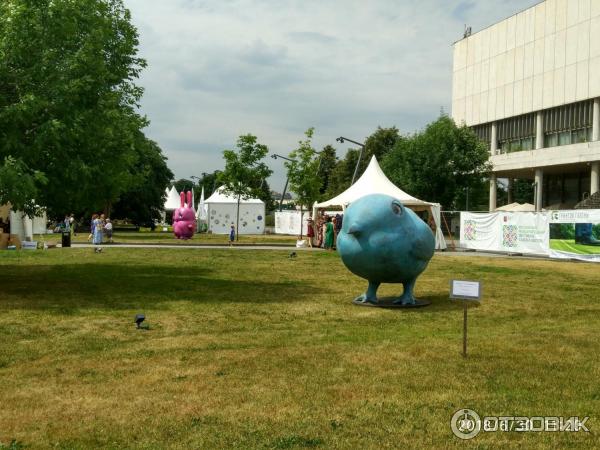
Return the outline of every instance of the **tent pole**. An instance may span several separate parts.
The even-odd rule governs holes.
[[[456,247],[453,236],[452,231],[449,227],[448,225],[443,211],[441,211],[441,216],[447,229],[448,230],[451,241],[452,248],[455,249],[456,249]]]

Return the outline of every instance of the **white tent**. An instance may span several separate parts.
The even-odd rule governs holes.
[[[196,210],[197,228],[197,232],[204,231],[203,226],[207,224],[207,206],[205,200],[204,187],[202,187],[201,196]]]
[[[231,224],[237,225],[237,198],[231,195],[226,194],[223,187],[219,187],[205,202],[208,212],[208,230],[215,234],[229,234],[230,230]],[[263,234],[265,226],[265,203],[259,199],[241,199],[240,204],[240,217],[238,234]]]
[[[169,192],[168,190],[167,198],[164,204],[164,210],[167,211],[171,211],[176,209],[180,207],[180,197],[177,191],[174,186],[173,186]]]
[[[316,210],[334,206],[340,206],[344,209],[351,203],[356,200],[367,195],[374,194],[386,194],[399,200],[404,205],[418,211],[429,210],[434,218],[436,229],[436,249],[445,249],[447,246],[441,228],[441,209],[439,204],[427,202],[416,198],[406,193],[391,182],[382,171],[375,156],[373,156],[367,168],[361,177],[351,186],[347,190],[330,200],[313,205],[313,215],[316,215]]]
[[[34,234],[45,234],[47,231],[47,215],[45,210],[42,210],[38,216],[31,218],[21,211],[12,211],[10,204],[0,207],[0,216],[4,221],[9,220],[10,222],[10,230],[4,230],[18,236],[22,241],[29,240],[33,240]]]
[[[496,208],[496,211],[519,212],[535,212],[535,206],[529,203],[520,204],[515,202],[498,208]]]

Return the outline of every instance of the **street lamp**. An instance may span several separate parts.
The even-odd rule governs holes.
[[[364,144],[355,141],[341,136],[335,140],[343,144],[346,141],[353,143],[361,147],[361,148],[352,179],[351,185],[355,184],[354,183],[362,157],[365,146]]]
[[[281,197],[279,206],[279,210],[281,213],[282,209],[282,204],[287,188],[289,180],[289,175],[286,179],[285,185]],[[291,162],[295,161],[291,159],[277,154],[273,154],[270,156],[274,159],[280,158]]]

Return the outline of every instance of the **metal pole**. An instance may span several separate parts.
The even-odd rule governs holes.
[[[358,159],[353,176],[351,184],[352,185],[354,184],[357,173],[361,160],[364,148],[364,146],[361,146],[361,148]]]
[[[289,178],[287,178],[286,181],[282,195],[280,201],[279,208],[279,212],[283,211],[282,210],[282,203],[284,199],[286,192],[289,180]]]
[[[463,357],[467,357],[467,309],[467,304],[464,300],[463,302],[464,310],[464,314],[463,335]]]

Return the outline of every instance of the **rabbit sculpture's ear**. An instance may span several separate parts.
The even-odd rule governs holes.
[[[193,208],[192,201],[192,191],[188,191],[187,194],[187,200],[188,208]]]
[[[180,207],[183,208],[184,208],[185,198],[185,193],[182,191],[180,194]]]

